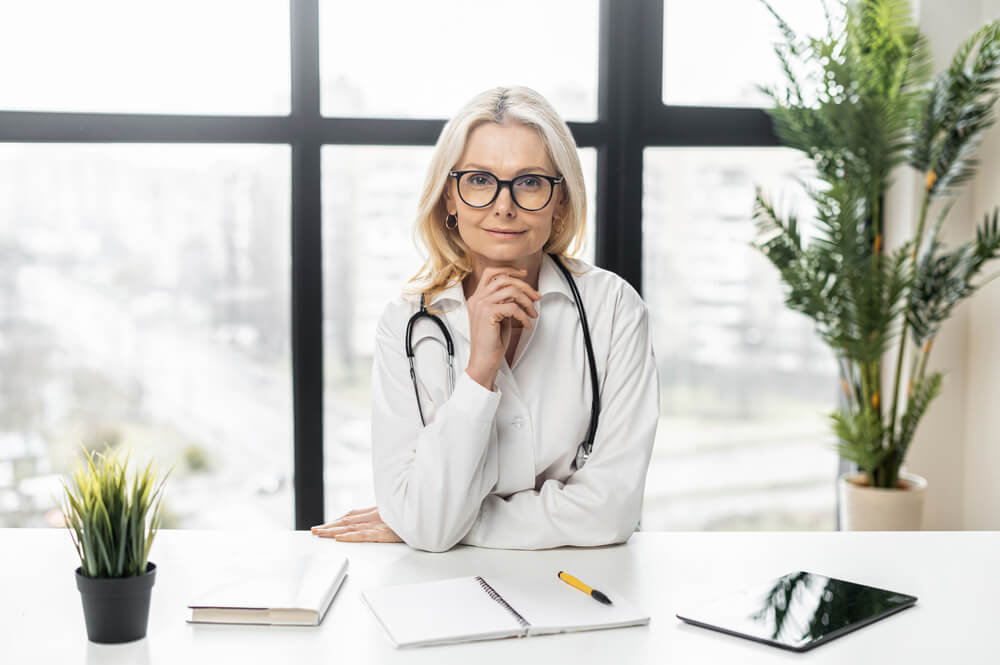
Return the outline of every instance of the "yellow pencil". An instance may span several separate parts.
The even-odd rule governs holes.
[[[571,575],[562,571],[558,571],[558,576],[561,580],[573,587],[589,595],[596,600],[605,604],[611,605],[612,601],[603,593],[585,584]]]

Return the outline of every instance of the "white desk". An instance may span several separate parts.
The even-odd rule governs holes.
[[[79,563],[67,532],[61,529],[0,529],[0,663],[171,665],[285,663],[394,663],[526,665],[530,663],[702,663],[743,665],[757,663],[997,663],[1000,616],[995,600],[1000,596],[1000,532],[828,533],[637,533],[625,546],[521,552],[461,547],[441,555],[415,551],[402,544],[346,544],[297,532],[161,531],[149,557],[158,565],[147,638],[126,645],[99,645],[88,642],[73,571]],[[398,650],[393,647],[359,597],[362,588],[459,576],[550,569],[571,571],[584,580],[604,580],[651,613],[649,626],[582,633]],[[918,605],[804,653],[796,653],[684,624],[674,614],[690,601],[715,596],[728,585],[764,581],[798,568],[919,596]],[[298,546],[344,552],[350,557],[349,576],[319,628],[193,625],[184,622],[186,602],[234,557],[253,557],[255,550],[283,540]]]

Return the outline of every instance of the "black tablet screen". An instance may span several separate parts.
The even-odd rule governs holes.
[[[800,651],[810,648],[913,605],[916,597],[806,572],[797,571],[748,590],[737,590],[690,613],[677,614],[678,618],[694,624],[781,647]]]

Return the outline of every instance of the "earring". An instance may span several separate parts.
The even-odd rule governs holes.
[[[450,230],[454,230],[458,226],[457,217],[455,214],[450,213],[446,218],[445,223],[445,227]]]

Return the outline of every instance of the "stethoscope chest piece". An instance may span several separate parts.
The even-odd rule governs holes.
[[[585,465],[590,455],[586,442],[582,442],[579,446],[577,452],[573,465],[574,470],[579,470]]]

